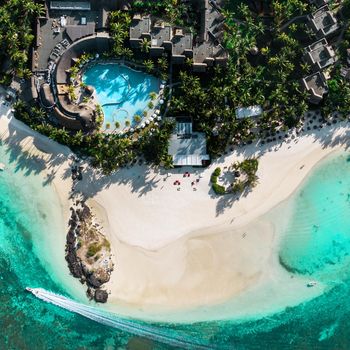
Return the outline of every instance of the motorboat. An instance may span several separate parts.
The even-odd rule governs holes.
[[[312,287],[318,284],[317,283],[316,281],[310,281],[307,283],[307,287]]]

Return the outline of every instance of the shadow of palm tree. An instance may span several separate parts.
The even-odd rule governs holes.
[[[346,150],[348,150],[350,143],[350,129],[344,128],[344,132],[341,134],[336,134],[340,129],[347,126],[347,121],[338,121],[337,123],[320,127],[318,125],[316,129],[311,128],[299,134],[299,136],[306,136],[313,137],[313,143],[319,142],[322,148],[322,149],[333,148],[341,146]],[[246,158],[254,157],[258,158],[269,152],[277,152],[282,146],[282,144],[289,144],[288,148],[291,148],[300,141],[298,137],[293,138],[291,137],[286,139],[273,141],[266,144],[262,144],[262,140],[259,140],[254,143],[240,147],[237,147],[234,152],[237,157]],[[219,216],[232,207],[235,201],[239,200],[239,198],[248,196],[250,192],[255,190],[251,188],[247,188],[240,196],[228,194],[221,196],[216,195],[212,190],[208,191],[210,195],[215,198],[219,198],[216,208],[216,215]],[[223,156],[216,160],[217,165],[227,163],[232,154]]]

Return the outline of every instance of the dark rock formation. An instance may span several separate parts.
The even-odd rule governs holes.
[[[94,274],[91,274],[87,276],[87,284],[91,286],[91,287],[98,288],[103,284]]]
[[[82,266],[80,261],[77,257],[74,249],[67,243],[68,248],[66,251],[66,261],[68,262],[68,266],[73,276],[77,278],[82,278],[83,276],[83,271]]]
[[[81,283],[86,283],[88,287],[87,292],[87,296],[91,299],[95,299],[96,302],[106,302],[108,297],[108,293],[100,288],[103,284],[109,281],[111,270],[107,270],[100,265],[95,269],[84,260],[84,256],[78,255],[78,250],[84,240],[82,240],[89,231],[92,221],[92,214],[90,208],[83,202],[80,203],[76,203],[82,205],[81,209],[75,209],[71,206],[71,217],[69,221],[69,228],[66,239],[66,254],[65,258],[68,264],[71,274],[75,277],[80,279]],[[98,231],[94,225],[94,230],[98,232]]]
[[[104,303],[106,302],[108,298],[108,294],[107,291],[99,289],[98,288],[95,292],[94,298],[96,302]]]
[[[88,297],[90,300],[94,299],[94,295],[95,295],[94,289],[93,289],[89,287],[88,288],[86,293]]]

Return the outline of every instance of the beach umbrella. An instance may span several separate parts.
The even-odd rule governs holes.
[[[155,113],[151,116],[154,118],[158,117],[157,116]]]
[[[156,115],[160,114],[160,110],[158,109],[157,108],[154,112],[156,113],[154,114],[158,114]]]
[[[95,58],[99,58],[99,54],[97,53],[96,52]]]
[[[161,105],[164,104],[164,100],[162,98],[159,102]]]
[[[144,122],[148,125],[151,123],[149,122],[151,121],[147,120]]]
[[[162,83],[160,86],[160,89],[164,89],[165,87],[164,83],[163,85]]]
[[[159,121],[161,121],[162,117],[160,116],[158,116],[157,119]]]

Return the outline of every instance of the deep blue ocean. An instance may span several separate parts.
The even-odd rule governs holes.
[[[322,295],[312,300],[294,307],[287,307],[282,312],[255,320],[206,322],[188,325],[174,324],[159,324],[160,328],[170,337],[174,334],[198,340],[210,347],[234,349],[350,349],[350,158],[346,153],[329,156],[316,167],[308,178],[288,201],[293,201],[289,222],[283,233],[284,238],[281,244],[280,261],[290,273],[306,275],[326,285],[326,290]],[[59,273],[49,263],[56,251],[45,251],[55,240],[55,232],[62,229],[62,218],[57,211],[58,201],[53,190],[31,166],[32,159],[27,159],[15,150],[0,145],[0,161],[7,167],[0,175],[0,349],[153,349],[174,349],[175,347],[132,335],[94,322],[42,301],[24,291],[26,286],[41,287],[75,298],[73,290],[59,275],[65,275],[66,271]]]

